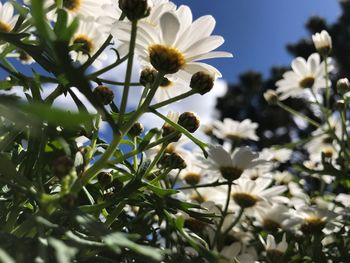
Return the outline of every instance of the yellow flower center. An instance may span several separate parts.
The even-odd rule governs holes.
[[[234,193],[232,196],[234,200],[240,207],[244,208],[248,208],[252,207],[257,203],[258,199],[257,197],[248,193],[243,193],[243,192],[241,193]]]
[[[281,263],[285,262],[283,260],[284,253],[276,249],[270,249],[266,251],[267,253],[268,258],[272,261],[271,262]]]
[[[299,86],[303,88],[310,88],[314,85],[315,79],[315,78],[311,76],[307,76],[309,77],[306,77],[299,82]]]
[[[191,198],[193,201],[197,201],[198,203],[202,203],[207,201],[207,198],[202,195],[199,195],[195,193],[193,194],[192,194]]]
[[[81,0],[63,0],[63,7],[69,10],[70,11],[74,12],[78,11],[81,5]]]
[[[228,167],[220,167],[220,170],[221,174],[226,180],[231,181],[238,179],[242,174],[243,172],[243,170],[239,168],[230,166],[226,166]]]
[[[243,138],[242,137],[236,134],[232,133],[230,134],[226,134],[225,137],[230,140],[235,141],[239,141]]]
[[[82,34],[77,34],[79,35],[76,35],[73,41],[74,44],[81,44],[81,46],[80,48],[83,53],[90,54],[92,53],[95,47],[92,40],[86,35]]]
[[[199,183],[201,179],[201,175],[197,173],[193,172],[190,172],[185,175],[184,180],[185,180],[187,184],[191,185],[195,185]]]
[[[148,50],[149,50],[150,61],[153,67],[157,70],[166,74],[171,74],[175,73],[181,69],[183,68],[186,63],[186,61],[184,55],[179,51],[175,48],[159,44],[155,44],[155,45],[150,46]]]
[[[10,32],[11,30],[11,26],[7,23],[0,21],[0,31],[6,32]]]

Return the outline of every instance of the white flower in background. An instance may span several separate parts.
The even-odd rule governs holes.
[[[325,157],[335,159],[337,158],[340,147],[336,140],[334,139],[333,135],[329,129],[329,123],[335,135],[339,138],[341,138],[342,132],[342,123],[340,119],[332,115],[328,120],[328,123],[319,128],[312,132],[312,140],[305,144],[306,149],[310,155],[310,160],[316,163],[321,161],[322,152]]]
[[[350,208],[350,195],[348,194],[340,193],[342,194],[338,194],[335,199],[336,201],[341,203],[344,206],[348,208]]]
[[[265,161],[258,158],[259,154],[254,152],[248,147],[241,147],[237,149],[231,154],[225,150],[222,146],[218,145],[209,145],[208,159],[203,159],[204,163],[202,164],[208,169],[208,173],[214,178],[218,178],[222,177],[229,181],[237,180],[247,168],[248,169],[260,164],[265,163]]]
[[[281,184],[286,185],[293,180],[294,176],[288,171],[276,171],[272,173],[273,178],[277,184]]]
[[[223,248],[220,252],[220,256],[224,257],[218,261],[221,263],[234,263],[238,261],[238,262],[245,263],[255,263],[257,259],[257,254],[254,248],[253,247],[249,248],[246,249],[242,244],[238,242],[234,242],[234,243],[230,245]]]
[[[186,6],[181,6],[176,10],[167,11],[159,15],[159,26],[146,23],[139,24],[136,46],[136,51],[143,62],[140,64],[147,65],[152,64],[154,68],[166,74],[172,74],[177,73],[176,75],[189,82],[192,75],[200,71],[210,72],[221,78],[220,72],[213,67],[207,64],[198,62],[199,60],[222,57],[232,57],[231,53],[223,52],[214,52],[215,49],[223,44],[224,40],[221,36],[210,36],[215,26],[215,19],[211,16],[204,16],[193,22],[191,10]],[[130,39],[130,26],[126,25],[123,29],[118,23],[116,29],[112,31],[113,35],[122,42],[128,43]],[[157,18],[157,13],[153,15]]]
[[[16,24],[17,21],[19,17],[19,15],[14,15],[14,8],[12,4],[8,1],[7,2],[3,4],[0,1],[0,31],[5,32],[11,32]]]
[[[198,161],[198,159],[194,157],[195,156],[189,154],[189,155],[185,156],[190,158],[187,159],[186,157],[186,161],[187,167],[180,172],[179,177],[187,184],[192,185],[196,185],[200,183],[205,183],[202,181],[207,181],[206,170],[203,169]]]
[[[80,51],[72,51],[71,53],[73,61],[78,61],[82,63],[87,62],[88,58],[94,55],[99,49],[103,44],[107,37],[107,35],[103,34],[103,30],[101,30],[101,26],[95,22],[91,21],[80,20],[79,26],[72,39],[71,40],[71,44],[81,44]],[[107,56],[103,53],[94,61],[93,65],[98,68],[102,66],[102,62]]]
[[[332,39],[329,34],[326,30],[323,30],[319,33],[315,33],[317,34],[312,35],[312,39],[316,49],[321,53],[319,54],[323,54],[328,55],[332,48]]]
[[[256,141],[260,138],[256,135],[256,130],[258,126],[258,124],[253,122],[249,119],[246,119],[242,121],[243,122],[233,120],[229,118],[225,118],[222,122],[217,120],[213,124],[214,129],[213,130],[214,135],[218,137],[218,138],[232,140],[240,140],[247,139]]]
[[[282,204],[274,204],[268,209],[261,212],[263,213],[257,215],[255,224],[261,227],[265,230],[274,232],[281,228],[282,229],[287,230],[291,230],[291,229],[294,225],[289,221],[290,217],[289,208],[286,206]]]
[[[259,178],[253,181],[245,178],[237,179],[232,187],[232,191],[231,191],[234,202],[244,210],[244,214],[250,216],[255,216],[262,213],[271,207],[271,203],[279,203],[288,201],[288,198],[281,196],[280,195],[287,190],[287,186],[271,186],[272,180],[263,178]]]
[[[332,227],[335,222],[331,222],[338,216],[338,214],[330,210],[317,207],[306,206],[302,206],[295,210],[293,210],[293,216],[290,220],[300,223],[300,230],[305,234],[314,234],[320,232],[326,228]]]
[[[281,242],[277,244],[275,239],[273,235],[268,234],[266,241],[259,235],[259,238],[261,242],[264,246],[267,254],[267,257],[271,258],[273,262],[284,262],[282,261],[281,261],[288,247],[288,243],[286,241],[286,234],[283,235],[282,240]]]
[[[276,91],[279,95],[279,98],[282,100],[286,99],[290,97],[295,98],[310,97],[309,90],[307,89],[312,89],[316,93],[321,89],[325,88],[326,86],[324,61],[321,63],[320,54],[314,53],[308,58],[307,62],[303,57],[298,57],[292,61],[291,66],[292,70],[287,72],[283,74],[283,79],[276,82],[276,86],[278,87]],[[330,73],[333,69],[330,58],[328,58],[327,62],[329,65],[328,70]],[[328,84],[331,84],[330,80]]]
[[[272,162],[284,163],[291,159],[290,158],[293,152],[292,150],[284,148],[276,149],[278,148],[264,148],[261,152],[261,157],[265,159]]]
[[[70,17],[71,18],[78,16],[79,18],[88,19],[91,21],[91,19],[95,19],[99,17],[104,16],[108,9],[106,5],[109,5],[110,9],[113,5],[113,0],[97,0],[99,1],[93,0],[63,0],[63,9],[65,9]],[[44,6],[44,7],[48,8],[52,6],[56,5],[55,0],[46,0]],[[48,13],[48,18],[52,20],[56,20],[56,11],[54,10]]]

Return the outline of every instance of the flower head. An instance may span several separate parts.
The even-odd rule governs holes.
[[[219,121],[215,121],[214,124],[214,128],[213,133],[219,138],[233,140],[237,140],[248,139],[257,141],[259,139],[257,135],[256,134],[256,130],[258,126],[258,124],[253,122],[249,119],[246,119],[242,121],[243,122],[233,120],[228,118],[224,118],[223,122]]]
[[[277,87],[278,87],[276,91],[280,96],[281,101],[290,97],[297,98],[310,95],[308,93],[308,89],[312,89],[313,91],[317,91],[326,87],[324,60],[322,63],[319,55],[316,52],[309,57],[307,61],[303,58],[299,57],[293,60],[291,65],[293,70],[287,72],[283,74],[283,79],[276,82]],[[328,68],[329,72],[327,74],[334,68],[330,65]],[[331,61],[329,57],[327,62],[329,65]]]
[[[14,15],[14,9],[13,5],[9,2],[7,2],[3,4],[0,1],[0,32],[8,32],[12,31],[18,19],[19,15]]]
[[[237,149],[231,154],[225,150],[222,146],[218,145],[211,145],[209,148],[209,158],[206,162],[206,166],[213,176],[218,178],[220,175],[228,181],[232,181],[237,179],[241,176],[245,169],[248,169],[265,162],[264,160],[258,159],[259,154],[254,152],[248,147],[242,147]]]
[[[190,80],[192,75],[200,71],[209,72],[215,72],[215,76],[221,76],[218,70],[207,64],[198,62],[200,60],[219,57],[231,57],[232,55],[226,52],[211,52],[215,49],[223,44],[224,40],[221,36],[211,36],[215,23],[214,17],[208,16],[204,16],[193,22],[191,10],[186,6],[180,6],[176,11],[168,5],[165,4],[158,6],[163,8],[156,13],[151,11],[151,19],[153,23],[139,23],[138,36],[136,43],[136,50],[140,57],[142,65],[147,65],[151,64],[154,68],[166,74],[172,74],[176,73],[184,79]],[[124,26],[114,29],[113,33],[121,42],[128,43],[129,38],[125,28],[129,28]],[[125,34],[118,34],[121,29]]]

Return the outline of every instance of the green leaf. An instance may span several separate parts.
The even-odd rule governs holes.
[[[156,135],[160,134],[160,133],[159,129],[155,128],[153,129],[151,129],[143,138],[141,142],[138,147],[140,151],[141,151],[147,147],[147,146]]]
[[[16,261],[11,257],[2,249],[0,247],[0,262],[5,263],[16,263]]]
[[[164,197],[176,194],[179,191],[172,189],[163,189],[151,184],[145,182],[146,187],[153,192],[158,196],[160,197]]]
[[[48,241],[49,245],[54,248],[55,252],[55,256],[57,260],[58,263],[69,263],[73,262],[73,260],[78,252],[79,252],[77,248],[73,248],[68,246],[63,242],[57,239],[53,238],[49,238]]]
[[[162,260],[164,252],[159,249],[151,247],[140,245],[139,245],[128,239],[128,236],[122,233],[112,233],[112,234],[105,236],[103,239],[107,246],[109,246],[114,252],[119,253],[120,250],[119,247],[127,248],[137,253],[151,258],[159,262]]]
[[[150,111],[156,115],[161,118],[173,127],[173,128],[182,133],[191,140],[198,146],[200,147],[204,154],[206,158],[208,155],[207,151],[205,149],[208,145],[196,138],[189,132],[184,128],[176,123],[175,123],[165,116],[154,109],[153,110],[150,106]]]

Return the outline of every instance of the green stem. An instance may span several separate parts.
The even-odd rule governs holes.
[[[186,98],[197,93],[193,90],[191,90],[187,92],[179,95],[170,99],[164,101],[156,104],[151,105],[150,107],[154,109],[157,109],[165,106],[178,101]]]
[[[119,86],[124,86],[125,84],[125,82],[119,82],[105,79],[101,78],[97,78],[93,81],[100,82],[107,84]],[[130,86],[140,86],[140,83],[129,83]]]
[[[326,107],[327,109],[326,114],[326,118],[329,118],[330,100],[330,91],[329,80],[328,67],[328,63],[327,59],[328,57],[326,54],[324,57],[325,73],[326,89]]]
[[[154,158],[152,162],[147,169],[144,175],[144,176],[146,179],[148,175],[156,165],[159,161],[163,155],[168,145],[167,143],[164,143],[161,148],[158,152]],[[151,181],[151,183],[152,183],[156,182],[158,177]]]
[[[128,55],[127,55],[122,58],[117,60],[117,61],[106,67],[87,76],[87,78],[91,80],[95,79],[102,74],[105,73],[121,64],[128,59]]]
[[[136,44],[137,28],[137,20],[134,20],[132,23],[131,37],[129,46],[129,50],[128,61],[125,79],[125,84],[123,92],[121,104],[120,108],[120,112],[118,121],[118,125],[119,125],[123,122],[123,118],[126,110],[128,98],[130,87],[132,71],[134,57],[134,53]]]
[[[120,214],[123,210],[125,206],[125,202],[123,201],[121,201],[108,216],[104,224],[108,227],[110,227]]]
[[[290,107],[279,101],[278,103],[277,101],[277,105],[286,111],[294,115],[302,118],[310,124],[315,127],[318,128],[320,127],[320,124],[303,114],[296,111]]]
[[[229,182],[225,206],[216,232],[215,235],[213,243],[213,247],[217,246],[217,241],[220,240],[221,233],[221,229],[223,225],[225,219],[227,215],[228,210],[231,197],[232,183],[233,182]]]
[[[114,136],[109,146],[101,157],[88,169],[76,180],[71,189],[71,193],[76,193],[80,191],[83,186],[84,186],[100,172],[104,168],[106,164],[109,160],[114,154],[116,150],[123,138],[125,134],[129,131],[132,126],[144,112],[146,112],[151,101],[164,75],[163,73],[158,73],[158,74],[147,97],[144,102],[133,114],[130,118]]]
[[[224,232],[222,236],[224,239],[226,236],[233,227],[238,223],[242,216],[244,212],[244,208],[240,208],[239,213],[234,221],[229,226]]]

